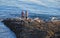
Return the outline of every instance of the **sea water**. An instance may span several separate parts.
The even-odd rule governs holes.
[[[0,38],[16,38],[15,34],[7,27],[1,22],[0,23]]]

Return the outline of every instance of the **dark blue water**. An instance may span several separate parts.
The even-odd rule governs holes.
[[[0,23],[0,38],[16,38],[15,34],[7,27],[1,22]]]

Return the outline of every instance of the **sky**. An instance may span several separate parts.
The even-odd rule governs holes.
[[[60,0],[0,0],[0,6],[11,6],[20,8],[20,9],[29,11],[33,13],[44,14],[49,14],[56,15],[60,15]]]

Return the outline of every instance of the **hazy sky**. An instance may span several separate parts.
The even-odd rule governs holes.
[[[0,0],[0,6],[4,5],[7,6],[12,6],[21,8],[23,10],[28,10],[32,12],[33,13],[46,14],[47,14],[60,15],[60,0]]]

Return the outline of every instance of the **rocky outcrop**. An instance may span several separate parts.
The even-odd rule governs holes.
[[[25,20],[15,19],[8,19],[1,21],[8,27],[16,34],[17,38],[55,38],[53,37],[55,33],[56,32],[60,31],[60,27],[59,29],[60,25],[59,27],[60,23],[60,22],[39,22],[39,23],[35,21],[29,22],[31,21],[26,20],[28,21]]]
[[[34,27],[36,25],[32,26],[33,24],[32,23],[34,22],[29,22],[27,21],[14,19],[12,20],[13,19],[8,19],[3,21],[5,25],[11,29],[16,35],[17,38],[45,38],[47,33],[46,31],[42,31]]]

